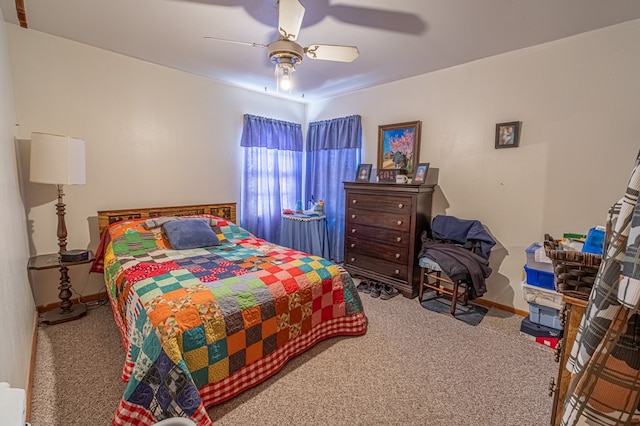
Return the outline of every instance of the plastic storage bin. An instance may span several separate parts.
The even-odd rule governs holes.
[[[526,274],[526,283],[551,290],[555,290],[554,281],[554,276],[553,272],[546,272],[535,269],[530,268],[525,265],[524,267]]]
[[[549,307],[533,303],[529,303],[529,311],[530,313],[529,318],[531,322],[544,326],[558,330],[560,330],[563,328],[560,322],[559,314],[559,310]]]
[[[564,305],[562,294],[556,291],[551,290],[528,284],[525,282],[521,282],[524,299],[527,303],[534,303],[540,305],[545,306],[559,310],[563,309]]]
[[[550,259],[549,259],[544,252],[543,245],[540,243],[535,242],[525,250],[527,262],[526,263],[528,268],[534,269],[545,272],[553,273],[553,266]],[[545,258],[548,259],[548,262],[540,262],[535,260],[535,251],[542,248],[542,252]]]
[[[558,330],[538,324],[532,322],[528,316],[522,320],[520,329],[521,333],[531,336],[537,342],[554,349],[557,345],[561,335],[561,330]]]
[[[605,230],[600,229],[596,228],[590,228],[581,252],[594,254],[599,255],[603,255],[603,251],[605,235]]]

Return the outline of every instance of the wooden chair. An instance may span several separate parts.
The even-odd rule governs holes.
[[[435,262],[426,258],[420,258],[419,265],[421,267],[420,276],[420,284],[419,288],[418,301],[422,301],[425,288],[435,290],[438,297],[442,293],[451,296],[451,315],[455,315],[458,300],[461,300],[464,306],[468,304],[470,288],[471,284],[469,280],[452,280],[445,275],[443,277],[441,267]]]
[[[482,295],[485,289],[481,288],[481,293],[477,295],[478,288],[473,287],[478,284],[478,272],[475,267],[477,261],[485,279],[491,272],[488,264],[491,248],[495,245],[495,241],[479,221],[462,219],[451,216],[438,215],[434,218],[430,229],[423,231],[421,236],[423,248],[418,264],[421,268],[420,273],[419,299],[421,303],[425,288],[435,290],[437,296],[444,294],[451,296],[451,315],[455,314],[457,304],[459,299],[466,306],[470,298]],[[437,264],[439,260],[443,265]]]

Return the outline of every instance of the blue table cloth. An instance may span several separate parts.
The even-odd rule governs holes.
[[[325,258],[329,259],[329,242],[326,221],[326,216],[310,216],[294,214],[295,215],[283,215],[281,223],[281,236],[280,245]]]

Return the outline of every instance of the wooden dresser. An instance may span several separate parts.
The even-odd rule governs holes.
[[[411,298],[417,296],[419,283],[419,269],[417,256],[421,248],[420,234],[431,224],[432,195],[436,184],[358,183],[345,183],[346,200],[345,207],[345,237],[344,268],[353,275],[393,285],[406,297]]]
[[[561,321],[564,327],[562,339],[560,344],[556,349],[556,361],[559,362],[558,374],[555,383],[553,378],[550,385],[550,390],[554,395],[551,419],[551,425],[556,426],[560,425],[562,417],[564,400],[567,393],[571,378],[571,374],[565,367],[575,341],[579,326],[586,310],[587,301],[564,295],[563,299],[565,306],[561,314]]]

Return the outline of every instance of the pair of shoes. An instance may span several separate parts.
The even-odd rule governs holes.
[[[369,281],[365,280],[361,280],[361,281],[356,287],[359,292],[369,293],[371,284]]]
[[[376,282],[371,285],[370,289],[370,293],[371,297],[376,298],[380,296],[384,285],[382,283]]]
[[[393,286],[385,283],[381,290],[380,295],[380,299],[383,300],[388,300],[397,295],[398,294],[398,290],[394,287]]]

